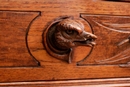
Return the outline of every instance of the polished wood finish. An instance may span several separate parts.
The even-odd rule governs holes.
[[[69,63],[72,63],[74,59],[74,55],[73,53],[76,47],[81,46],[93,47],[96,43],[94,42],[97,38],[97,36],[91,33],[85,31],[84,26],[81,22],[72,18],[66,17],[62,18],[58,18],[58,20],[56,20],[51,24],[49,26],[44,32],[43,34],[43,38],[44,42],[43,43],[47,52],[52,56],[58,59],[65,61]]]
[[[37,61],[29,54],[27,45],[26,44],[26,39],[25,34],[26,36],[26,31],[28,30],[29,26],[35,17],[37,17],[39,13],[37,12],[24,12],[8,11],[0,11],[0,28],[1,26],[0,31],[0,67],[14,67],[23,66],[21,67],[26,66],[38,66],[38,61]]]
[[[79,63],[84,65],[89,64],[94,64],[101,65],[99,64],[106,65],[113,65],[118,64],[116,65],[124,64],[128,62],[129,62],[130,55],[130,51],[129,47],[130,47],[129,39],[130,31],[130,27],[129,22],[130,24],[130,18],[129,16],[113,15],[101,15],[81,14],[81,17],[88,21],[90,23],[94,33],[98,36],[98,40],[96,41],[97,45],[94,48],[92,52],[88,58],[87,56],[87,59]],[[126,39],[126,43],[123,44],[124,39]],[[123,45],[120,45],[121,44]]]
[[[40,87],[38,86],[42,87],[40,86],[45,87],[60,87],[58,86],[67,87],[65,86],[70,87],[75,87],[73,86],[78,87],[76,86],[81,87],[87,87],[85,86],[90,87],[129,87],[130,85],[130,78],[115,78],[113,79],[94,79],[88,80],[90,79],[86,80],[75,80],[59,81],[43,81],[27,82],[17,82],[5,83],[1,83],[0,86],[7,86],[11,87],[9,86],[13,87],[11,86],[16,87],[14,86],[18,87],[16,86],[22,87],[20,86],[25,87],[29,87],[27,86],[34,87]]]
[[[17,60],[10,61],[10,64],[4,60],[0,60],[2,63],[0,69],[0,78],[1,86],[8,85],[15,85],[15,86],[24,84],[32,86],[41,85],[45,85],[47,84],[52,85],[56,82],[55,86],[66,85],[70,85],[68,86],[77,85],[82,85],[82,81],[86,81],[85,82],[84,86],[88,84],[99,85],[97,84],[108,85],[109,81],[115,85],[129,85],[130,69],[129,67],[123,68],[119,66],[122,62],[117,62],[108,64],[108,63],[99,64],[94,60],[102,60],[105,52],[108,57],[105,58],[109,58],[108,56],[113,56],[123,51],[122,50],[126,50],[130,45],[129,43],[122,45],[120,50],[116,49],[115,52],[113,49],[115,42],[113,42],[112,37],[114,37],[114,41],[120,42],[129,37],[129,27],[130,3],[124,2],[113,2],[97,0],[40,0],[0,0],[0,11],[2,11],[2,14],[6,14],[7,11],[10,14],[15,13],[19,13],[16,18],[14,15],[6,16],[13,21],[4,21],[6,20],[1,18],[6,15],[1,15],[0,19],[2,19],[3,21],[0,20],[1,24],[0,30],[0,41],[2,37],[2,39],[0,48],[5,47],[7,45],[13,48],[20,47],[11,53],[8,57],[16,57],[20,62],[17,63]],[[71,16],[77,19],[82,19],[83,24],[89,23],[90,26],[85,25],[85,31],[95,34],[99,39],[96,40],[97,45],[92,48],[88,47],[80,46],[76,48],[73,55],[75,59],[73,63],[69,64],[66,62],[57,59],[48,54],[43,44],[43,33],[50,24],[54,19],[65,16]],[[109,30],[103,31],[106,29],[98,26],[100,25],[93,22],[92,19],[96,20],[96,22],[101,22],[101,20],[106,23],[109,22],[113,23],[114,22],[120,24],[121,23],[126,23],[123,28],[127,29],[127,34],[122,32],[119,34],[115,32]],[[15,21],[15,19],[17,23],[21,24],[17,26],[11,26],[11,23]],[[8,41],[10,42],[14,40],[19,44],[9,45]],[[23,27],[24,32],[15,30],[14,28],[21,29],[17,27]],[[10,23],[3,27],[7,27],[7,32],[2,28],[5,23]],[[6,35],[10,35],[9,40],[3,39]],[[129,58],[123,63],[124,64],[129,62]],[[8,29],[11,29],[17,32],[8,31]],[[129,50],[127,50],[126,53],[129,57]],[[113,79],[105,80],[109,78],[116,78],[116,80]],[[106,44],[103,44],[100,42],[106,43],[104,42],[110,42]],[[2,49],[0,49],[0,53],[4,52]],[[20,14],[25,15],[20,17]],[[100,17],[95,16],[100,14]],[[22,55],[21,58],[17,56]],[[26,59],[27,58],[28,55],[30,59]],[[102,81],[98,80],[99,79],[103,79]],[[111,16],[112,20],[109,20]],[[114,34],[108,34],[108,32]],[[8,53],[11,51],[5,51]],[[77,61],[81,61],[78,64]],[[105,26],[110,26],[109,24]],[[116,35],[117,37],[119,39],[116,39]],[[18,41],[23,41],[21,43]],[[20,51],[20,53],[15,53]],[[6,55],[5,53],[1,55]],[[24,24],[26,25],[25,28]],[[88,61],[86,60],[91,59]],[[32,62],[29,61],[32,60]],[[91,30],[90,28],[91,25]],[[25,62],[24,60],[25,57]]]

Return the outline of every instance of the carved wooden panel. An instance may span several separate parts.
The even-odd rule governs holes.
[[[4,67],[11,66],[15,67],[15,66],[19,67],[17,66],[38,66],[38,60],[37,62],[30,53],[28,49],[27,40],[27,33],[29,28],[31,24],[39,14],[39,12],[27,12],[11,11],[0,11],[0,67]]]
[[[98,37],[97,42],[96,40],[97,45],[93,48],[93,50],[89,56],[83,61],[80,61],[79,64],[82,65],[89,65],[94,64],[99,65],[106,64],[104,65],[115,64],[124,64],[130,61],[130,45],[129,41],[130,31],[130,16],[106,15],[95,15],[85,14],[81,14],[81,17],[87,21],[91,26],[94,32]],[[129,40],[124,43],[121,42],[127,39]]]
[[[92,41],[88,41],[88,45],[87,44],[86,42],[86,47],[84,42],[84,44],[82,43],[78,46],[72,48],[71,51],[72,49],[72,54],[70,58],[70,60],[69,57],[68,55],[66,59],[61,59],[57,57],[50,55],[50,54],[46,48],[45,49],[45,44],[47,44],[46,39],[44,42],[44,40],[46,36],[47,31],[51,32],[51,29],[49,31],[49,27],[50,28],[55,28],[56,23],[67,18],[68,19],[73,19],[74,21],[78,21],[82,23],[83,25],[84,31],[91,36],[93,37],[91,38],[96,38],[96,36],[92,34],[93,32],[89,24],[83,19],[79,17],[77,18],[70,17],[65,16],[54,18],[50,21],[51,20],[45,20],[49,22],[47,22],[43,21],[44,16],[40,16],[42,17],[37,18],[32,25],[31,25],[27,36],[28,40],[27,42],[30,52],[40,63],[42,66],[42,62],[44,65],[44,62],[48,62],[59,63],[69,62],[71,59],[74,64],[78,63],[76,62],[82,60],[86,57],[85,56],[90,54],[92,50],[93,46],[92,46],[91,45],[90,42]],[[57,54],[55,55],[60,56],[64,56],[59,54]],[[92,45],[94,45],[95,44],[93,40],[92,43]],[[70,23],[69,21],[68,25]],[[88,46],[89,44],[90,44],[90,46]],[[83,44],[84,46],[81,45]],[[50,35],[49,33],[48,35]],[[89,38],[88,40],[90,40]],[[83,51],[85,52],[82,52]]]
[[[0,31],[0,55],[1,60],[0,65],[0,86],[6,86],[8,85],[13,86],[30,85],[35,87],[35,84],[39,86],[43,84],[46,86],[54,85],[59,86],[63,85],[64,86],[68,85],[68,86],[76,84],[83,85],[93,84],[97,84],[101,83],[108,84],[125,83],[129,85],[130,70],[129,67],[123,68],[119,66],[129,63],[129,34],[130,11],[130,7],[129,3],[119,2],[115,2],[108,0],[48,0],[0,0]],[[65,16],[74,17],[74,19],[79,20],[83,23],[85,31],[97,36],[96,43],[97,44],[93,47],[79,46],[74,48],[73,57],[73,62],[69,63],[58,59],[48,53],[44,45],[45,42],[43,40],[45,33],[44,33],[54,20],[58,18],[65,17]],[[107,79],[109,78],[120,78],[120,82],[119,79]],[[102,15],[95,15],[97,14],[104,14]],[[97,78],[97,80],[93,80]],[[8,10],[10,11],[3,11]]]

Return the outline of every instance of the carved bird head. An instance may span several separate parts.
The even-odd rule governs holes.
[[[55,38],[57,46],[58,47],[60,48],[58,49],[67,49],[78,46],[87,46],[91,47],[95,45],[95,42],[94,42],[97,37],[98,36],[96,36],[93,34],[85,31],[84,28],[83,24],[78,21],[77,21],[70,19],[66,19],[58,23],[56,27]]]
[[[84,28],[83,24],[78,21],[71,19],[67,18],[67,19],[58,20],[58,23],[57,21],[46,29],[44,36],[45,37],[44,42],[45,47],[48,53],[54,57],[61,60],[68,61],[70,64],[73,59],[72,60],[73,47],[80,46],[87,46],[91,47],[95,45],[95,42],[94,42],[97,37],[93,34],[85,31]]]

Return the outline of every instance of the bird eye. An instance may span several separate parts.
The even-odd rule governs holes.
[[[65,32],[70,35],[74,34],[75,31],[73,30],[66,30]]]

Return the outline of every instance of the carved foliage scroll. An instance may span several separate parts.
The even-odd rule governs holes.
[[[130,17],[128,16],[118,16],[100,15],[93,15],[81,14],[81,17],[87,21],[91,26],[94,32],[94,34],[98,36],[98,38],[96,42],[97,44],[94,48],[92,52],[84,61],[81,61],[77,64],[81,65],[102,64],[104,65],[109,64],[124,64],[130,61],[130,45],[129,41],[121,45],[119,45],[123,40],[127,39],[130,35]]]

